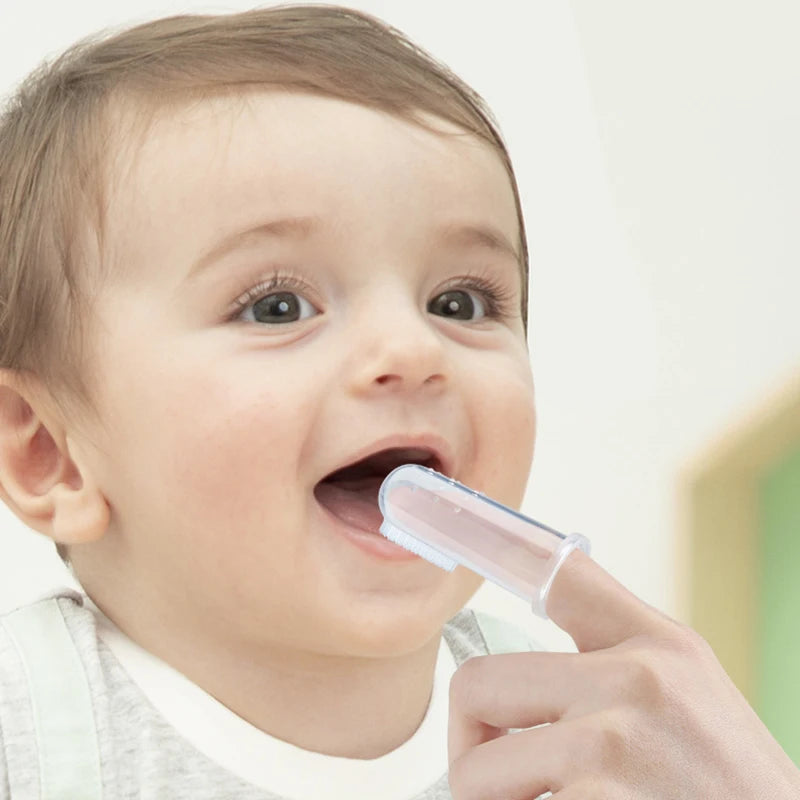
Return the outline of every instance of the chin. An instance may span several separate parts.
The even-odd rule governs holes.
[[[342,635],[333,644],[347,650],[349,655],[380,658],[399,657],[418,650],[441,636],[442,627],[462,609],[482,583],[482,578],[463,570],[468,578],[466,583],[462,580],[458,591],[450,593],[446,596],[406,599],[395,597],[385,602],[374,602],[356,609],[351,607],[345,617],[338,617],[336,625]]]

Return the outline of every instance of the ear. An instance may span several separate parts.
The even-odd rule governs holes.
[[[37,380],[26,377],[24,383],[17,373],[0,369],[0,496],[25,525],[53,539],[56,543],[68,545],[85,543],[101,538],[107,529],[110,515],[108,503],[100,490],[76,441],[71,440],[55,415],[50,412],[49,395]]]

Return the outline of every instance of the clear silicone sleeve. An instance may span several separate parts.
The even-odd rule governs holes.
[[[379,491],[379,507],[385,519],[379,530],[389,539],[416,552],[444,569],[451,570],[460,564],[528,601],[536,614],[546,619],[547,596],[558,569],[572,550],[578,548],[589,554],[589,540],[579,534],[565,535],[431,469],[413,463],[395,468],[384,480]]]

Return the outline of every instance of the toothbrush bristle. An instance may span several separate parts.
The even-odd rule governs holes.
[[[457,565],[456,561],[441,553],[425,543],[392,525],[383,524],[380,528],[380,532],[391,541],[407,550],[420,556],[435,565],[449,572],[454,570]]]

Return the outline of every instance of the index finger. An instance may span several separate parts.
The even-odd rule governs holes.
[[[555,577],[547,599],[547,615],[572,637],[579,651],[583,652],[609,648],[635,636],[662,633],[678,623],[637,597],[582,551],[576,549],[565,560]]]

